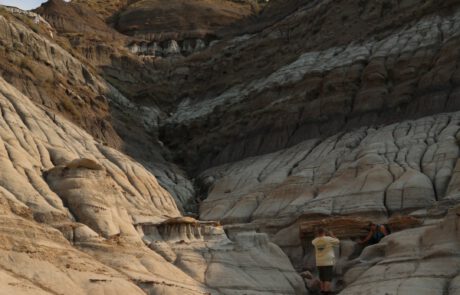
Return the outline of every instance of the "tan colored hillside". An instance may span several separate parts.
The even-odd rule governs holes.
[[[332,286],[338,295],[459,295],[460,285],[460,173],[460,1],[409,0],[289,1],[159,0],[70,1],[51,0],[31,12],[0,6],[0,294],[124,295],[129,294],[320,295],[312,238],[319,224],[335,231],[341,241],[337,249]],[[357,242],[367,234],[370,222],[388,225],[391,232],[377,244],[365,247]]]

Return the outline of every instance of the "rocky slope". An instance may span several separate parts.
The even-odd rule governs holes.
[[[0,249],[0,283],[9,294],[317,294],[311,229],[320,223],[335,229],[342,240],[334,285],[343,294],[458,294],[460,242],[458,238],[460,97],[459,43],[460,1],[364,0],[338,1],[269,1],[192,1],[49,1],[32,13],[3,7],[0,11],[0,135]],[[363,249],[355,241],[366,232],[366,224],[370,221],[392,224],[393,233],[377,245]]]
[[[4,78],[36,102],[48,108],[54,112],[62,114],[87,130],[95,137],[102,140],[115,147],[119,146],[120,140],[111,126],[107,100],[101,95],[104,91],[104,83],[94,75],[94,71],[52,40],[56,32],[47,30],[50,25],[42,20],[38,25],[33,22],[34,17],[10,12],[2,8],[0,17],[2,42],[0,46],[2,53],[1,57],[2,61],[1,73]]]
[[[414,294],[459,294],[459,261],[457,256],[459,241],[458,232],[459,216],[459,207],[451,210],[445,219],[438,224],[406,231],[392,235],[383,240],[381,244],[367,248],[361,256],[348,264],[345,274],[345,282],[348,286],[342,294]]]
[[[192,203],[193,189],[190,181],[186,179],[184,172],[164,159],[167,154],[152,134],[162,112],[153,106],[134,105],[101,76],[92,61],[98,58],[103,65],[107,55],[104,49],[94,56],[87,54],[99,48],[100,41],[108,42],[112,36],[109,32],[115,32],[94,14],[87,14],[87,8],[68,6],[62,1],[49,1],[43,8],[47,8],[48,14],[43,14],[50,22],[43,20],[38,24],[34,24],[34,16],[29,16],[18,13],[12,13],[4,9],[0,21],[2,25],[0,50],[5,53],[0,57],[4,63],[0,69],[3,78],[16,87],[30,98],[53,114],[61,114],[88,132],[103,143],[123,151],[141,161],[153,171],[163,185],[170,188],[171,194],[184,204]],[[74,26],[86,22],[88,31],[94,32],[99,38],[93,39],[91,34],[82,34],[83,41],[72,47],[75,41],[74,34],[79,30]],[[105,47],[113,54],[124,47],[116,41],[113,45]],[[52,31],[45,30],[50,24],[52,24]],[[62,17],[56,16],[56,11],[63,13]],[[74,18],[81,15],[79,19]]]
[[[223,29],[235,22],[249,16],[256,11],[256,4],[251,4],[250,1],[242,1],[216,0],[212,1],[208,0],[199,0],[191,2],[182,0],[167,1],[161,0],[140,0],[127,5],[116,17],[114,27],[121,32],[130,35],[157,40],[166,39],[203,38],[207,36],[217,35],[218,31]]]
[[[3,252],[1,265],[2,285],[8,286],[8,291],[16,294],[179,294],[235,294],[252,289],[254,293],[301,294],[306,292],[303,282],[284,253],[263,234],[247,233],[232,241],[228,240],[221,227],[217,224],[182,223],[173,219],[177,229],[170,233],[159,230],[160,235],[154,235],[156,226],[164,229],[163,222],[180,216],[181,199],[176,199],[160,185],[152,173],[133,159],[95,139],[81,128],[53,110],[34,101],[1,77],[0,82],[1,167],[0,182],[2,216],[1,247]],[[16,19],[2,17],[5,25],[18,34],[9,34],[11,42],[22,40],[31,45],[44,41],[52,52],[65,51],[51,40],[44,39]],[[129,110],[130,103],[94,73],[94,80],[100,83],[99,93],[109,95],[111,100]],[[66,64],[64,58],[75,62],[80,68],[84,66],[66,52],[63,57],[54,55],[55,64]],[[278,280],[265,280],[267,275]],[[174,260],[170,255],[176,251]],[[158,246],[161,238],[164,242]]]
[[[208,226],[205,230],[212,236],[215,231],[217,246],[208,245],[212,239],[200,237],[197,233],[191,233],[197,240],[190,251],[198,256],[209,253],[210,257],[202,259],[200,268],[215,267],[220,271],[194,278],[196,269],[180,265],[178,259],[167,260],[161,251],[151,251],[143,241],[142,229],[145,225],[149,231],[152,225],[181,215],[172,196],[159,185],[155,177],[142,166],[119,152],[95,141],[90,135],[58,115],[52,114],[38,107],[11,85],[0,79],[2,136],[1,174],[2,210],[2,284],[7,284],[12,292],[52,294],[143,294],[142,290],[147,293],[176,294],[194,294],[215,293],[212,288],[226,288],[230,290],[218,292],[233,294],[239,290],[271,291],[286,294],[302,294],[304,287],[300,278],[294,271],[288,259],[278,247],[268,241],[265,235],[248,234],[233,242],[227,240],[218,226]],[[248,276],[268,275],[265,269],[273,270],[272,276],[283,274],[285,281],[279,286],[263,280],[239,282],[227,287],[219,284],[223,277],[237,273],[250,256],[255,260],[244,273]],[[233,251],[234,258],[231,265],[225,259]],[[169,243],[191,243],[182,238]],[[269,264],[272,259],[278,259],[277,264]]]
[[[226,46],[216,47],[212,60],[198,64],[200,68],[191,67],[191,82],[197,85],[195,92],[187,90],[173,115],[165,126],[163,139],[175,150],[182,151],[181,157],[195,169],[201,170],[213,166],[288,147],[307,139],[332,135],[338,132],[368,125],[396,122],[408,118],[414,118],[446,111],[458,110],[457,99],[458,89],[458,9],[454,2],[427,1],[423,7],[416,1],[404,3],[365,1],[314,1],[299,8],[296,12],[259,33],[248,35]],[[181,150],[185,137],[187,145],[194,148]],[[183,136],[174,136],[183,131]]]
[[[270,233],[273,237],[297,265],[299,269],[311,253],[305,250],[299,238],[299,221],[334,215],[354,215],[368,217],[375,221],[386,223],[388,218],[393,214],[414,212],[419,209],[432,207],[435,203],[452,198],[457,199],[456,189],[457,183],[456,175],[459,150],[458,146],[459,112],[395,124],[378,128],[362,128],[354,132],[344,133],[322,140],[318,139],[305,141],[285,150],[209,169],[201,175],[202,182],[210,188],[208,196],[201,204],[200,217],[205,220],[220,220],[232,230],[239,228],[236,224],[243,224],[247,228],[257,229]],[[285,236],[291,237],[288,241]]]

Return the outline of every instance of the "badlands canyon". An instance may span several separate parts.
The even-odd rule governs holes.
[[[320,224],[332,229],[341,240],[333,285],[339,295],[460,295],[460,0],[121,0],[49,0],[31,11],[0,5],[0,294],[38,295],[152,295],[197,294],[256,295],[318,294],[312,232]],[[369,221],[391,225],[392,232],[378,244],[364,248],[356,242],[365,235]]]

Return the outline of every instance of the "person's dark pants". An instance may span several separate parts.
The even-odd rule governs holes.
[[[322,282],[331,282],[333,278],[333,266],[318,266],[319,277]]]

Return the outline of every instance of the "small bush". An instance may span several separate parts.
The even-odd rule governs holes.
[[[79,111],[78,113],[77,109],[73,103],[72,98],[68,96],[63,96],[61,103],[64,109],[74,116],[78,117],[79,115]]]

